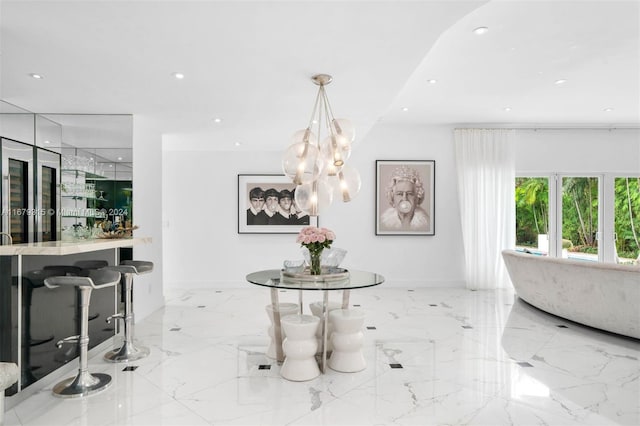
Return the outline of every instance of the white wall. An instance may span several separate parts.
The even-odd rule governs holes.
[[[516,168],[517,172],[601,172],[617,172],[633,174],[640,174],[640,129],[582,129],[550,130],[541,129],[539,130],[517,130],[517,147]]]
[[[138,321],[164,305],[163,287],[162,236],[161,216],[162,202],[162,144],[160,133],[154,130],[154,125],[143,117],[137,115],[134,119],[133,136],[133,158],[134,222],[140,228],[133,232],[135,236],[151,237],[153,243],[135,246],[133,252],[134,260],[154,261],[154,270],[150,273],[134,277],[134,312]]]
[[[385,285],[398,286],[420,285],[439,286],[463,286],[462,238],[460,233],[451,127],[394,127],[379,125],[364,139],[357,141],[349,163],[360,171],[363,183],[361,193],[350,203],[335,202],[327,214],[320,217],[319,224],[332,229],[338,234],[334,245],[349,251],[343,264],[346,268],[376,271],[387,278]],[[237,174],[281,174],[280,165],[281,152],[164,151],[163,155],[164,181],[163,224],[165,285],[169,287],[246,286],[245,275],[255,270],[279,268],[283,260],[301,258],[299,245],[295,243],[296,234],[237,234]],[[375,191],[375,164],[376,160],[436,160],[436,193],[435,236],[376,236],[374,219]]]
[[[320,217],[320,225],[333,229],[338,236],[334,245],[349,250],[344,262],[346,268],[376,271],[384,275],[388,286],[464,286],[462,237],[460,233],[452,127],[420,127],[377,125],[365,138],[356,142],[350,163],[360,171],[363,183],[362,192],[350,203],[335,202],[329,212]],[[255,270],[279,268],[284,259],[301,258],[294,234],[270,235],[237,234],[237,174],[280,174],[281,152],[257,152],[181,151],[163,151],[163,251],[165,287],[182,288],[244,286],[246,274]],[[517,130],[516,168],[517,172],[564,171],[618,171],[640,173],[640,133],[639,129],[603,130],[572,129],[568,130]],[[435,236],[375,236],[374,212],[375,198],[375,160],[436,160],[436,194]],[[180,146],[174,139],[170,146]]]

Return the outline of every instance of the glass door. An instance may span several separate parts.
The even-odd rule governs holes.
[[[9,231],[15,244],[23,243],[28,241],[28,228],[27,215],[28,204],[27,200],[28,194],[28,164],[23,161],[9,158],[8,162],[9,170]]]
[[[516,203],[516,249],[520,251],[524,251],[545,256],[549,256],[549,234],[550,226],[549,203],[549,177],[516,177],[515,197]]]
[[[594,261],[599,261],[599,251],[600,185],[601,179],[596,176],[561,176],[558,206],[560,210],[558,215],[561,219],[559,223],[560,228],[558,234],[562,236],[556,243],[556,248],[561,257],[583,260]]]
[[[60,175],[60,154],[50,151],[42,149],[36,149],[37,161],[37,180],[36,213],[35,217],[36,223],[36,235],[35,241],[54,241],[59,240],[60,234],[60,224],[58,219]]]
[[[14,244],[33,242],[34,220],[35,211],[34,207],[33,182],[33,146],[3,138],[0,147],[2,178],[2,196],[0,197],[2,206],[2,231],[10,234]]]
[[[614,221],[615,259],[616,263],[629,264],[636,264],[640,263],[640,176],[628,176],[614,178]]]

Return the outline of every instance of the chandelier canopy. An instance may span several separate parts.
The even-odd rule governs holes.
[[[297,206],[311,216],[316,216],[330,206],[335,196],[340,198],[347,203],[359,193],[361,186],[361,179],[357,170],[345,164],[351,155],[351,148],[355,138],[355,129],[348,119],[336,119],[333,114],[325,88],[332,80],[332,76],[325,74],[317,74],[312,77],[312,81],[319,87],[311,116],[307,128],[295,132],[292,137],[292,143],[285,152],[282,161],[283,172],[297,185],[294,196]]]

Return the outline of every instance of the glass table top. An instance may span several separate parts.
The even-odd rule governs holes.
[[[319,275],[316,281],[298,280],[291,277],[283,278],[281,269],[273,269],[271,270],[264,270],[251,273],[246,276],[246,280],[253,284],[273,288],[305,290],[346,290],[369,287],[381,284],[385,280],[382,275],[372,272],[353,270],[348,270],[348,277],[338,280],[333,279],[324,281]]]

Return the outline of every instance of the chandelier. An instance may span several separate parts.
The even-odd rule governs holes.
[[[316,216],[327,209],[335,198],[341,198],[343,202],[349,202],[359,193],[361,186],[360,172],[346,164],[351,154],[351,146],[355,139],[355,131],[350,121],[345,119],[336,119],[333,114],[325,88],[332,80],[332,76],[325,74],[316,74],[311,79],[319,87],[311,116],[307,128],[295,132],[292,138],[292,143],[285,152],[282,161],[283,172],[296,184],[294,198],[297,206],[311,216]]]

